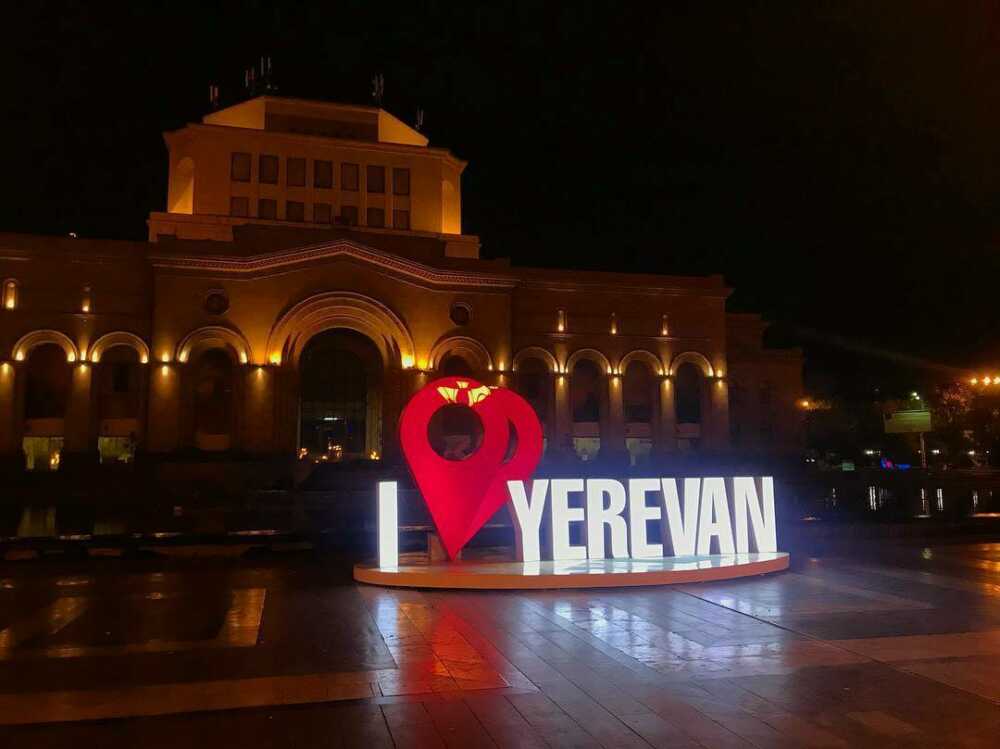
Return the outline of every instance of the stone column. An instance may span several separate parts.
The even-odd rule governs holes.
[[[674,392],[674,384],[670,377],[663,377],[659,386],[659,413],[658,428],[655,438],[654,450],[661,452],[673,452],[677,450],[675,401]]]
[[[20,452],[19,435],[19,425],[22,409],[17,409],[18,378],[17,367],[11,363],[5,362],[0,365],[0,459],[16,458]]]
[[[703,414],[703,429],[705,429],[704,442],[706,447],[715,450],[726,449],[729,445],[728,389],[724,379],[709,379],[706,383],[708,391],[706,400],[708,404],[707,412]]]
[[[65,416],[64,443],[64,453],[79,455],[96,451],[96,443],[91,440],[92,429],[91,428],[93,367],[83,362],[75,363],[66,364],[71,367],[70,390]]]
[[[570,406],[570,387],[568,375],[553,373],[554,391],[554,419],[553,428],[550,437],[550,449],[564,450],[570,442],[572,434],[572,422]]]
[[[602,452],[618,455],[625,452],[625,432],[623,398],[623,378],[618,375],[605,376],[608,396],[608,405],[606,419],[602,418],[601,432]]]
[[[266,453],[274,451],[274,437],[275,433],[274,374],[273,368],[258,366],[250,366],[240,368],[239,374],[243,379],[243,415],[242,424],[243,432],[242,447],[247,451],[253,453]]]
[[[148,410],[146,443],[148,451],[160,453],[172,451],[178,447],[180,436],[180,417],[181,405],[180,400],[181,366],[174,363],[150,364],[148,371]]]

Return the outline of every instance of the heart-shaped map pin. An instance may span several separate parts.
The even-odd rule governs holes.
[[[428,508],[443,545],[450,559],[455,559],[464,545],[508,500],[507,480],[529,480],[542,456],[543,444],[542,427],[531,405],[514,392],[504,388],[490,388],[468,377],[446,377],[428,384],[414,395],[402,412],[400,419],[400,440],[403,453]],[[472,409],[479,418],[483,431],[482,441],[474,452],[460,460],[445,458],[431,447],[428,431],[432,417],[442,408],[455,404]],[[512,430],[516,438],[514,453],[508,457]]]

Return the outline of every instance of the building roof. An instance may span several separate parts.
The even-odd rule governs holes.
[[[264,95],[207,114],[201,119],[204,124],[262,130],[308,134],[344,139],[424,147],[428,146],[429,140],[418,131],[382,108]]]

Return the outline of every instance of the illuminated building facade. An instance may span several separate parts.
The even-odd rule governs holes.
[[[766,350],[761,344],[763,325],[756,316],[726,314],[728,290],[720,276],[692,277],[534,269],[481,258],[479,238],[461,233],[461,160],[381,109],[260,96],[164,135],[170,156],[167,211],[150,213],[148,243],[0,234],[0,454],[33,470],[56,468],[68,462],[129,461],[136,452],[149,456],[220,454],[325,460],[395,457],[397,416],[410,395],[436,374],[468,375],[489,384],[516,388],[536,408],[544,427],[547,455],[571,459],[613,458],[637,465],[662,452],[741,449],[791,452],[799,444],[801,361],[798,352]]]

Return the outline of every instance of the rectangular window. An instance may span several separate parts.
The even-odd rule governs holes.
[[[125,463],[130,463],[134,459],[135,447],[134,441],[129,437],[98,437],[98,448],[101,464]]]
[[[358,224],[359,216],[359,211],[357,206],[343,205],[341,208],[341,223],[350,226],[355,226]]]
[[[372,193],[377,193],[381,194],[385,192],[385,167],[382,166],[368,165],[366,171],[367,192]]]
[[[332,161],[318,160],[314,162],[314,187],[328,189],[333,187],[333,165]]]
[[[343,163],[341,167],[342,174],[341,179],[341,186],[343,190],[350,191],[357,191],[359,188],[359,164]]]
[[[306,182],[306,160],[303,158],[289,158],[287,161],[287,172],[286,177],[288,186],[304,187]]]
[[[276,201],[273,199],[265,199],[263,198],[258,201],[258,217],[264,219],[277,219]]]
[[[54,471],[59,469],[64,437],[24,437],[22,441],[22,450],[25,456],[26,462],[25,466],[28,471]]]
[[[236,217],[249,217],[249,199],[245,197],[232,196],[230,204],[230,215]]]
[[[290,221],[301,222],[305,222],[305,216],[304,203],[296,201],[286,201],[286,220]]]
[[[261,154],[259,158],[259,182],[267,184],[278,184],[278,156]]]
[[[385,210],[380,208],[371,207],[367,209],[367,226],[371,227],[382,228],[385,226]]]
[[[328,203],[315,203],[313,206],[313,219],[314,223],[327,224],[331,223],[332,217],[332,206]]]
[[[249,182],[251,178],[251,157],[249,153],[244,153],[236,152],[231,154],[231,177],[232,181],[245,182]]]
[[[393,211],[393,226],[398,229],[409,230],[410,226],[410,216],[408,210],[400,210],[398,209]]]
[[[410,170],[405,168],[393,168],[393,194],[403,196],[410,194]]]

